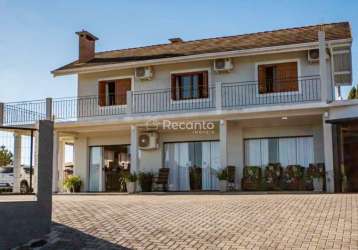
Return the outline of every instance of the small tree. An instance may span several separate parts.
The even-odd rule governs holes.
[[[8,150],[7,150],[5,146],[1,146],[0,149],[0,167],[2,166],[6,166],[12,164],[13,160],[13,154]]]
[[[354,86],[353,86],[350,91],[348,95],[348,99],[358,99],[358,94],[357,96],[358,92],[358,89]]]

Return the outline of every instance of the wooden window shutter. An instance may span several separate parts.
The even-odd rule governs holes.
[[[176,95],[177,91],[177,87],[178,87],[176,83],[176,80],[177,78],[175,74],[172,74],[171,77],[171,96],[172,100],[177,100],[178,98],[177,93]]]
[[[297,76],[298,78],[297,71],[297,62],[291,62],[287,63],[280,63],[276,65],[276,75],[274,91],[279,92],[298,91],[298,81]]]
[[[267,92],[266,83],[266,69],[265,65],[258,65],[258,81],[259,93],[262,94]]]
[[[106,81],[100,81],[98,84],[98,105],[101,106],[105,106],[106,104]]]
[[[131,79],[121,79],[115,81],[115,104],[118,105],[123,105],[127,104],[127,91],[130,91],[131,89]]]
[[[201,91],[199,92],[201,96],[200,97],[204,98],[208,98],[208,71],[204,71],[203,74],[203,78],[200,88]]]

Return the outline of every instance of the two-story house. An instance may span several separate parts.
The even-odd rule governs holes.
[[[158,172],[159,168],[165,167],[170,168],[168,186],[170,191],[190,191],[190,169],[194,166],[201,169],[201,184],[199,188],[203,190],[218,190],[217,171],[228,165],[235,166],[235,188],[240,190],[244,166],[258,166],[264,169],[269,163],[280,163],[283,167],[298,165],[308,168],[310,164],[321,163],[325,165],[327,191],[333,192],[339,180],[335,173],[340,170],[335,169],[333,124],[329,123],[331,110],[335,110],[338,120],[341,108],[351,108],[358,103],[340,100],[340,86],[352,84],[351,46],[352,42],[350,24],[343,22],[224,37],[187,41],[177,38],[169,39],[169,43],[142,47],[100,52],[95,52],[95,45],[98,38],[86,31],[77,32],[79,39],[79,59],[53,71],[54,76],[74,74],[78,75],[78,96],[73,98],[49,99],[39,105],[52,107],[49,115],[55,119],[56,139],[54,185],[56,190],[62,190],[64,144],[69,143],[74,144],[74,173],[82,178],[82,191],[116,191],[116,167],[127,168],[132,172],[149,171]],[[38,113],[43,108],[37,107]]]

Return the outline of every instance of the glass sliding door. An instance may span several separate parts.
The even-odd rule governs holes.
[[[205,190],[218,190],[219,188],[219,181],[216,174],[220,169],[220,155],[219,142],[203,142],[202,145],[202,189]]]
[[[170,169],[169,174],[169,178],[168,183],[169,191],[190,191],[189,176],[189,169],[190,165],[189,158],[189,150],[188,143],[169,143],[164,145],[165,155],[165,166]]]
[[[164,165],[170,169],[169,176],[169,191],[189,191],[193,188],[196,189],[199,187],[203,190],[218,190],[218,181],[216,174],[220,167],[219,142],[204,141],[206,142],[195,142],[173,143],[166,143],[164,146]]]
[[[314,163],[314,153],[313,136],[307,136],[303,137],[291,137],[273,138],[251,139],[245,139],[245,166],[259,166],[264,167],[270,163],[279,163],[283,166],[294,165],[300,165],[306,167],[308,167],[310,163]]]
[[[105,146],[91,146],[90,149],[89,174],[89,183],[88,190],[91,192],[97,192],[110,191],[121,192],[125,190],[125,184],[123,176],[130,171],[130,148],[129,150],[130,145],[107,145]]]
[[[102,182],[103,176],[103,148],[101,147],[90,147],[90,155],[89,176],[89,191],[92,192],[99,192],[103,190],[102,186],[103,180]]]

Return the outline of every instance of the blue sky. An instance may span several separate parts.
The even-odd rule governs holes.
[[[331,0],[319,1],[312,0],[288,1],[223,1],[184,0],[176,1],[124,1],[87,1],[83,0],[75,1],[34,1],[0,0],[0,101],[5,102],[38,99],[49,97],[76,96],[76,76],[70,76],[53,78],[50,71],[77,58],[78,42],[74,32],[85,28],[101,39],[97,43],[97,51],[108,50],[162,43],[166,43],[168,38],[179,36],[186,40],[247,33],[330,22],[348,21],[352,24],[353,40],[353,58],[354,82],[357,83],[358,75],[357,69],[358,57],[358,1],[335,1]]]

